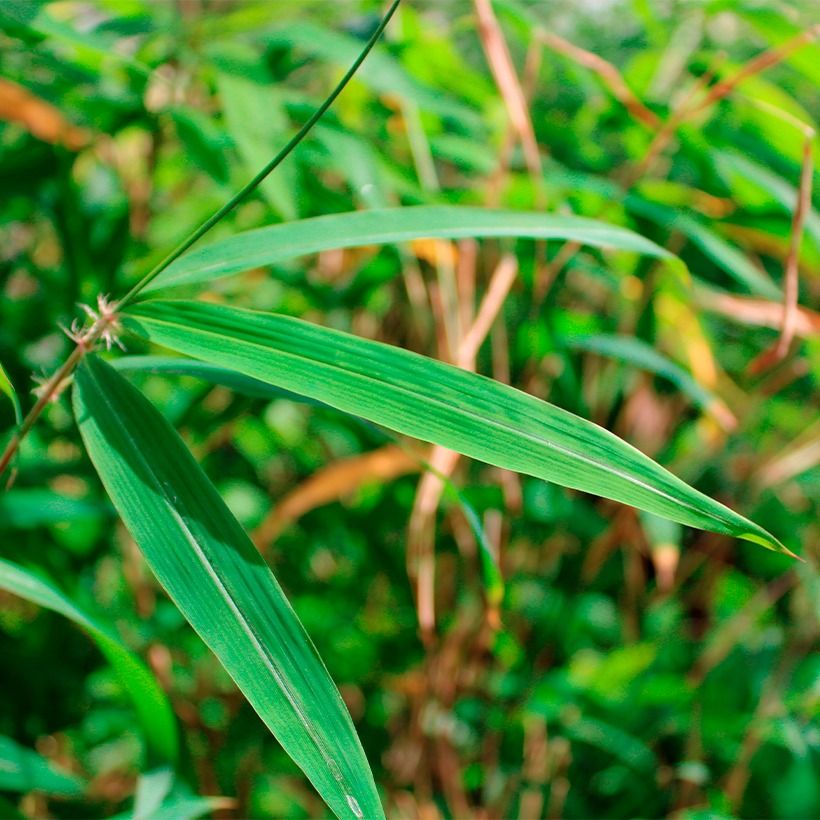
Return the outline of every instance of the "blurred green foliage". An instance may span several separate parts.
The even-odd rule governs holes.
[[[259,192],[214,231],[216,237],[295,218],[391,205],[470,204],[573,213],[629,227],[682,257],[688,273],[636,255],[521,240],[481,240],[474,271],[480,295],[504,250],[515,251],[521,273],[478,360],[478,369],[606,426],[703,491],[751,517],[805,557],[806,565],[719,536],[660,525],[630,509],[478,464],[461,462],[436,518],[436,636],[422,643],[405,555],[418,475],[341,483],[335,499],[289,521],[263,550],[346,700],[391,816],[742,817],[802,818],[820,813],[816,548],[820,538],[819,316],[808,311],[790,356],[760,375],[748,365],[778,337],[780,298],[804,140],[791,118],[812,126],[820,110],[820,45],[809,43],[681,126],[656,162],[636,175],[657,131],[636,120],[587,66],[538,43],[542,28],[608,60],[655,116],[665,122],[697,84],[711,85],[817,22],[813,4],[746,1],[555,3],[497,0],[495,10],[525,89],[543,168],[535,177],[510,127],[505,101],[488,66],[472,3],[405,2],[386,38],[324,120]],[[49,372],[70,347],[60,329],[99,293],[118,294],[205,218],[271,156],[319,103],[378,22],[377,3],[70,0],[45,4],[12,0],[0,6],[0,430],[14,424],[13,383],[26,410],[32,373]],[[151,816],[321,816],[323,805],[150,575],[110,511],[64,400],[53,405],[19,452],[15,487],[0,499],[1,554],[45,578],[82,609],[101,613],[165,688],[180,723],[183,751],[174,779],[150,773],[148,750],[126,689],[86,635],[61,616],[0,591],[0,813],[76,817],[115,815],[131,809],[138,780]],[[285,496],[318,470],[388,444],[385,432],[326,408],[160,369],[129,373],[183,434],[240,522],[253,531]],[[473,252],[470,242],[331,252],[212,283],[208,299],[285,313],[443,357],[449,278]],[[809,213],[800,258],[800,304],[809,309],[820,304],[820,218]],[[505,594],[497,617],[488,606],[477,533],[499,549]],[[12,759],[30,761],[29,779],[5,778]],[[199,801],[195,794],[234,797],[231,807]]]

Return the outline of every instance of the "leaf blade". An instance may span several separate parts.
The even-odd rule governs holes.
[[[178,756],[179,739],[174,715],[166,696],[144,664],[123,644],[111,627],[77,605],[63,592],[44,578],[22,566],[0,558],[0,588],[31,602],[64,616],[85,630],[96,643],[116,673],[124,689],[131,699],[142,724],[149,747],[163,760],[175,762]]]
[[[367,762],[346,709],[321,660],[274,577],[175,431],[143,395],[100,360],[88,356],[75,375],[74,408],[84,442],[109,494],[155,574],[188,621],[212,649],[279,742],[313,782],[323,799],[341,817],[383,816]]]
[[[441,238],[454,239],[480,237],[491,238],[511,237],[572,240],[597,247],[613,247],[668,259],[672,255],[650,241],[627,229],[580,217],[453,206],[411,206],[335,214],[266,227],[240,233],[191,252],[178,259],[145,288],[145,292],[179,285],[200,283],[255,267],[274,264],[290,259],[324,250],[403,242],[421,238]]]
[[[158,301],[131,306],[125,321],[130,329],[156,343],[305,395],[405,434],[453,449],[479,460],[626,503],[689,525],[743,538],[775,550],[789,551],[764,529],[689,486],[630,445],[600,427],[506,385],[405,350],[316,326],[294,318],[196,302]]]
[[[16,424],[19,425],[22,423],[22,412],[19,400],[16,391],[3,366],[0,363],[0,391],[6,395],[12,404]]]
[[[81,778],[57,768],[48,760],[36,752],[21,746],[10,738],[0,735],[0,791],[26,792],[36,790],[52,795],[70,798],[77,798],[83,794],[86,784]]]
[[[618,334],[579,334],[566,337],[566,344],[570,349],[586,351],[629,364],[664,378],[673,384],[697,406],[705,412],[712,412],[718,420],[725,424],[733,420],[731,413],[719,397],[698,382],[693,375],[641,339],[633,336]]]

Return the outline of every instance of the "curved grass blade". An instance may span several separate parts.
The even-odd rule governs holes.
[[[346,708],[315,649],[272,574],[176,432],[141,393],[95,356],[88,356],[75,375],[74,408],[84,442],[110,496],[152,570],[188,621],[208,644],[282,746],[308,776],[324,800],[339,817],[383,817],[382,811],[368,764]]]
[[[144,664],[125,646],[108,625],[79,607],[60,590],[44,578],[17,564],[0,559],[0,588],[31,602],[62,615],[75,623],[88,633],[95,642],[116,673],[124,690],[131,699],[141,723],[149,749],[159,759],[172,763],[177,760],[179,742],[176,720],[166,696]]]
[[[86,784],[81,778],[58,769],[49,761],[36,752],[23,747],[8,737],[0,736],[0,792],[4,791],[19,792],[40,791],[50,795],[71,798],[81,797],[84,792]]]
[[[566,343],[570,349],[587,351],[632,365],[664,378],[673,384],[704,412],[713,413],[719,420],[724,421],[732,415],[718,396],[698,383],[691,374],[662,354],[643,340],[631,336],[612,334],[568,336]]]
[[[736,282],[753,294],[776,300],[781,298],[780,289],[765,271],[759,269],[737,248],[697,219],[670,207],[658,204],[635,195],[627,195],[623,200],[629,211],[652,221],[668,229],[678,231],[688,238],[702,253]]]
[[[128,328],[156,343],[311,397],[404,434],[448,447],[479,460],[625,503],[688,525],[749,540],[774,550],[789,552],[772,534],[711,498],[695,490],[630,445],[595,424],[506,385],[402,349],[313,325],[295,318],[197,302],[157,301],[132,306],[124,320]]]
[[[12,403],[16,425],[19,425],[22,421],[22,415],[21,408],[17,394],[6,372],[0,363],[0,391],[6,395]]]
[[[714,151],[713,153],[718,169],[730,185],[735,174],[743,180],[744,184],[752,184],[761,190],[766,197],[775,200],[789,216],[794,212],[799,194],[798,190],[777,174],[765,167],[734,151]],[[810,206],[805,216],[805,231],[812,236],[815,243],[820,245],[820,214]]]
[[[30,529],[81,520],[99,519],[112,513],[110,506],[93,500],[81,498],[73,498],[49,489],[33,488],[10,489],[0,495],[0,528],[17,529]]]
[[[216,385],[228,388],[234,392],[254,398],[271,399],[282,398],[315,405],[320,403],[309,400],[302,396],[231,370],[194,359],[166,356],[136,355],[122,357],[114,360],[110,363],[118,372],[139,372],[160,375],[172,375],[192,377]],[[0,511],[2,508],[2,496],[0,496]]]
[[[570,240],[591,246],[621,249],[657,257],[672,258],[667,251],[632,231],[595,220],[571,216],[454,206],[414,206],[334,214],[247,231],[216,242],[181,256],[144,288],[145,292],[166,287],[201,283],[256,267],[270,265],[323,250],[396,243],[422,238],[436,238],[511,237]]]

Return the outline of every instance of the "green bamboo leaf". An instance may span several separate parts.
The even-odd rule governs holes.
[[[8,490],[0,495],[0,528],[27,529],[81,520],[98,519],[112,512],[110,506],[90,499],[70,497],[45,488],[22,488]]]
[[[40,791],[50,795],[69,798],[82,796],[86,784],[81,778],[63,771],[56,767],[49,761],[34,751],[21,746],[8,737],[0,736],[0,791],[8,791],[24,793],[31,791]]]
[[[217,85],[227,126],[236,144],[240,156],[251,173],[264,165],[275,151],[277,145],[285,141],[290,127],[279,90],[273,85],[262,85],[240,76],[219,71],[217,78]],[[296,168],[291,162],[280,167],[277,178],[268,178],[261,183],[259,189],[274,209],[286,220],[295,220],[299,214],[294,193],[299,189]]]
[[[116,816],[113,820],[194,820],[219,810],[232,808],[235,803],[234,799],[223,797],[202,797],[195,795],[185,783],[175,779],[174,771],[169,766],[143,772],[138,779],[132,809]]]
[[[740,178],[744,185],[751,185],[759,189],[766,199],[776,201],[790,215],[794,212],[798,198],[798,190],[776,173],[738,153],[727,151],[714,151],[714,158],[718,169],[730,185],[735,177]],[[805,231],[812,237],[816,244],[820,245],[820,214],[810,206],[805,216]]]
[[[174,783],[174,770],[170,767],[164,766],[141,773],[138,779],[134,797],[133,816],[134,820],[153,817],[171,790]]]
[[[216,385],[225,387],[236,393],[255,398],[272,399],[282,398],[315,405],[319,404],[302,396],[228,369],[194,359],[166,356],[135,355],[121,357],[110,363],[118,372],[139,372],[160,375],[174,375],[192,377]],[[0,514],[3,506],[3,496],[0,496]]]
[[[742,538],[776,550],[788,551],[767,531],[723,505],[692,488],[628,444],[597,425],[501,383],[398,348],[316,326],[294,318],[203,303],[179,301],[154,301],[130,307],[125,321],[130,329],[158,344],[297,392],[407,435],[447,447],[492,464],[626,503],[681,523]]]
[[[757,268],[742,252],[696,218],[672,208],[652,202],[636,195],[628,195],[623,199],[628,210],[667,228],[678,231],[688,238],[708,258],[739,284],[755,295],[777,300],[781,298],[780,290],[766,272]]]
[[[752,293],[770,299],[778,300],[782,298],[779,287],[775,284],[766,272],[759,269],[738,249],[720,236],[693,218],[686,216],[679,216],[674,223],[674,228],[679,230],[699,248],[701,252]]]
[[[631,336],[611,334],[573,335],[565,340],[570,349],[587,351],[630,364],[666,379],[688,396],[695,405],[706,412],[713,412],[720,418],[725,418],[727,409],[721,399],[712,392],[702,386],[683,368],[660,353],[643,340]]]
[[[339,817],[383,817],[370,770],[348,713],[319,656],[271,572],[175,431],[140,392],[96,357],[87,357],[75,375],[74,408],[84,442],[111,498],[154,573],[189,622],[211,648],[285,750],[304,771],[328,805]]]
[[[5,0],[0,6],[0,21],[4,28],[9,27],[16,37],[15,26],[41,36],[53,42],[65,44],[73,54],[67,59],[100,72],[106,67],[110,70],[111,62],[121,63],[147,79],[151,74],[151,67],[116,48],[113,40],[71,25],[64,21],[64,15],[52,14],[48,4],[23,0]]]
[[[256,267],[273,265],[283,261],[323,250],[405,242],[420,238],[520,237],[524,238],[572,240],[587,245],[633,251],[651,256],[672,258],[668,252],[632,231],[595,220],[571,216],[453,206],[416,206],[334,214],[242,232],[186,254],[173,263],[146,287],[145,291],[187,284],[201,283]]]
[[[6,372],[0,363],[0,391],[8,397],[12,404],[14,412],[16,424],[19,425],[22,421],[22,413],[21,408],[17,394]]]
[[[373,53],[357,74],[357,80],[371,88],[375,92],[401,96],[416,103],[421,108],[459,121],[461,125],[476,129],[482,126],[482,118],[476,109],[419,82],[386,49]],[[329,62],[340,67],[349,65],[361,49],[361,41],[355,37],[321,26],[293,20],[281,29],[263,34],[260,38],[267,46],[280,47],[284,46],[302,51],[315,59]]]
[[[147,745],[159,759],[172,762],[177,760],[179,743],[175,717],[165,694],[147,668],[121,641],[113,629],[98,617],[83,610],[48,580],[17,564],[0,559],[0,588],[70,619],[88,633],[95,642],[116,673],[124,690],[131,699],[144,731]]]

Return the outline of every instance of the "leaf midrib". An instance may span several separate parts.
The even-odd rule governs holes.
[[[569,448],[512,427],[497,419],[488,419],[472,412],[468,409],[455,407],[428,395],[425,400],[449,411],[461,414],[472,421],[485,425],[492,426],[506,433],[510,433],[577,459],[600,469],[604,472],[620,478],[657,496],[683,507],[696,514],[708,517],[731,529],[733,524],[713,511],[695,506],[656,488],[628,474],[623,473],[607,464],[582,455]],[[356,377],[373,383],[380,386],[385,386],[416,399],[416,394],[406,388],[386,382],[367,374],[355,373]],[[300,363],[307,363],[315,365],[315,361],[296,353],[277,350],[279,355],[291,358]],[[148,321],[183,329],[187,326],[149,316]],[[353,372],[333,363],[321,362],[322,366],[349,375]],[[217,332],[197,327],[196,331],[218,339],[223,338]],[[257,342],[242,339],[242,343],[265,351],[269,350]],[[302,321],[291,317],[280,317],[290,319],[297,322]]]
[[[341,769],[327,750],[297,703],[291,686],[286,678],[276,667],[275,661],[244,614],[236,605],[229,593],[227,585],[218,571],[216,566],[201,547],[183,517],[176,511],[172,502],[161,481],[142,452],[132,443],[131,450],[151,477],[153,483],[172,515],[178,523],[187,541],[193,548],[202,565],[215,582],[241,626],[261,654],[266,666],[271,672],[291,707],[317,749],[333,779],[340,785],[346,796],[354,791],[347,782]],[[94,374],[87,367],[86,371],[93,378],[98,389],[98,393],[114,418],[118,419],[116,409]],[[124,431],[127,435],[127,429],[123,427]]]

